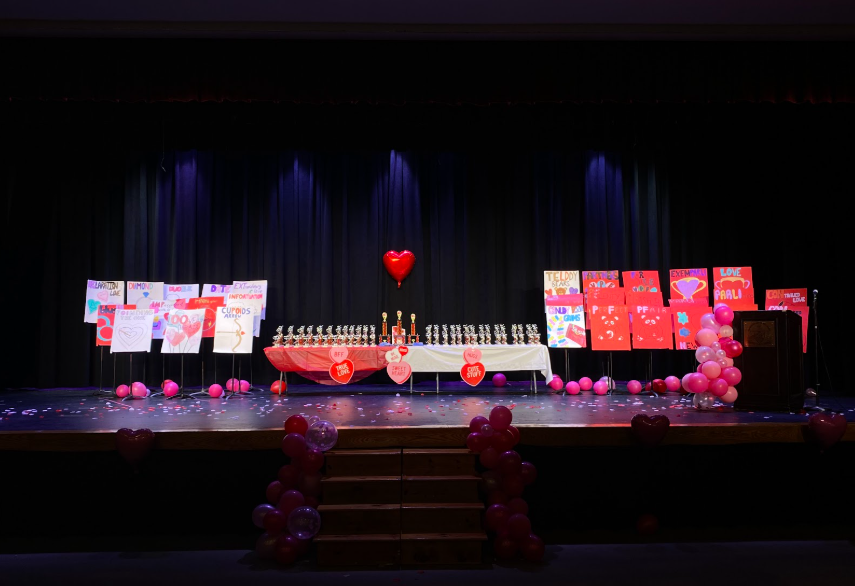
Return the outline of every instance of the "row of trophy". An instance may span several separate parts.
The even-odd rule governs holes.
[[[425,332],[425,344],[430,345],[488,345],[493,344],[493,337],[496,344],[507,345],[509,340],[504,324],[494,324],[492,335],[490,325],[477,325],[477,333],[475,325],[450,325],[442,324],[442,338],[440,338],[440,330],[438,325],[428,325]],[[525,328],[520,324],[511,324],[511,344],[518,345],[540,345],[540,334],[535,324],[526,324]]]
[[[273,339],[273,346],[278,347],[288,347],[303,348],[307,347],[368,346],[376,346],[375,326],[351,326],[335,326],[335,333],[332,326],[327,326],[325,334],[322,326],[317,326],[317,333],[313,333],[313,326],[301,326],[294,333],[294,326],[289,326],[286,334],[282,333],[283,326],[279,326]]]

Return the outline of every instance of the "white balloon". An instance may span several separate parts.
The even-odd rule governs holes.
[[[723,337],[732,337],[733,335],[733,328],[729,325],[722,325],[719,330],[719,334]]]

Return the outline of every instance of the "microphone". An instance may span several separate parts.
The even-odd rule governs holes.
[[[814,289],[813,292],[814,297],[816,297],[818,293],[818,290],[816,289]]]

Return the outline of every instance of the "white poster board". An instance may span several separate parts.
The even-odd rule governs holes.
[[[580,271],[552,270],[548,271],[544,271],[544,301],[547,297],[559,295],[571,295],[581,293]]]
[[[163,299],[170,300],[187,299],[199,297],[199,284],[164,284],[164,288]]]
[[[141,306],[143,301],[156,300],[163,299],[164,282],[133,282],[129,281],[127,284],[127,304]]]
[[[148,309],[125,310],[116,310],[115,317],[114,330],[110,348],[112,353],[141,352],[150,352],[151,347],[154,310]]]
[[[97,324],[98,318],[98,308],[102,305],[124,305],[124,281],[111,281],[87,280],[86,298],[84,316],[84,323],[90,323]]]
[[[250,307],[227,306],[217,308],[217,314],[214,337],[214,346],[213,350],[215,353],[248,354],[252,352],[252,345],[253,311]]]
[[[177,310],[173,309],[166,314],[163,320],[164,324],[163,341],[161,352],[165,354],[198,354],[201,344],[205,314],[205,309],[187,310]]]
[[[204,284],[201,293],[200,297],[226,297],[231,288],[231,284]]]

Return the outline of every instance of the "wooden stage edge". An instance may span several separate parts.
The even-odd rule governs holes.
[[[796,423],[738,423],[724,424],[672,425],[661,445],[722,445],[772,443],[792,444],[806,442],[807,425]],[[435,447],[464,447],[468,428],[460,426],[427,426],[391,427],[374,426],[340,428],[337,449],[400,447],[404,448]],[[246,430],[191,430],[155,432],[155,450],[218,450],[227,451],[279,449],[284,433],[282,429]],[[529,446],[556,447],[625,447],[639,445],[628,423],[603,425],[520,425],[521,444]],[[0,450],[11,451],[88,452],[115,450],[115,430],[82,431],[48,431],[0,432]],[[855,424],[849,424],[842,441],[855,441]]]

